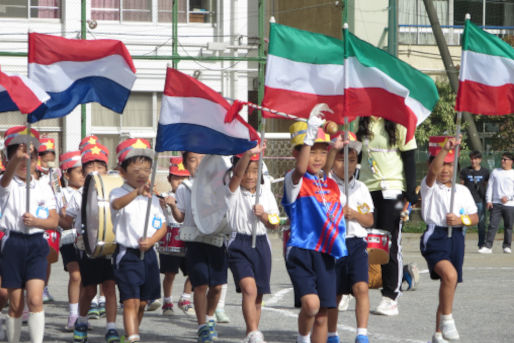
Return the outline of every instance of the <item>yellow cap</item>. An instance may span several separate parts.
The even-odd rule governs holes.
[[[299,145],[303,145],[308,126],[306,122],[302,121],[298,121],[289,126],[289,131],[291,135],[291,144],[293,148]],[[316,138],[314,142],[317,143],[330,143],[330,136],[324,132],[322,128],[318,128],[318,133]]]

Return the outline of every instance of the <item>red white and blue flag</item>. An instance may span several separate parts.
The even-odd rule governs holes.
[[[155,148],[157,152],[168,151],[188,151],[206,154],[229,155],[242,153],[256,146],[258,134],[241,116],[234,114],[231,121],[225,122],[226,115],[231,106],[220,94],[194,78],[171,68],[168,68],[163,96]]]
[[[49,95],[34,82],[23,75],[13,75],[6,73],[0,71],[0,112],[15,111],[19,110],[21,112],[26,114],[34,111],[40,107],[44,106],[44,102],[50,98]]]
[[[124,44],[120,41],[114,40],[78,40],[36,33],[29,33],[29,52],[28,56],[29,68],[29,78],[36,82],[52,97],[46,104],[46,108],[34,112],[29,115],[29,122],[35,122],[39,120],[67,116],[77,105],[92,102],[96,102],[118,113],[122,113],[136,78],[136,70],[130,55]]]

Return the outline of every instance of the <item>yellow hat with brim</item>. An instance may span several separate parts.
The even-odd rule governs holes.
[[[289,131],[291,135],[291,144],[293,148],[299,145],[303,145],[308,126],[306,122],[302,121],[298,121],[289,126]],[[318,128],[318,133],[316,138],[314,142],[317,143],[330,143],[330,136],[324,132],[322,128]]]

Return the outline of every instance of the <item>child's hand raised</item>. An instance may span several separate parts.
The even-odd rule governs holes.
[[[452,137],[453,138],[449,138],[445,143],[443,147],[444,150],[449,151],[453,150],[454,149],[459,145],[461,144],[461,137],[458,137],[460,138],[456,140],[456,139]]]
[[[258,154],[265,151],[266,147],[266,143],[267,143],[266,139],[263,139],[261,144],[258,144],[253,148],[247,151],[250,155],[251,156]]]
[[[137,189],[137,195],[141,195],[147,197],[151,197],[150,186],[149,184],[144,184],[146,185],[143,185],[138,188]]]
[[[349,140],[347,140],[345,141],[343,137],[343,133],[340,133],[340,134],[333,138],[332,139],[330,143],[331,146],[338,151],[344,148],[344,146],[349,144]]]

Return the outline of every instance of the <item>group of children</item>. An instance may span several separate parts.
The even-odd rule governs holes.
[[[131,138],[121,142],[117,147],[118,170],[124,185],[112,190],[109,197],[113,228],[117,246],[113,256],[91,258],[81,249],[82,241],[81,208],[84,179],[90,173],[107,174],[108,151],[93,135],[83,141],[79,150],[60,155],[60,164],[66,184],[59,203],[46,181],[27,180],[27,160],[30,160],[30,176],[35,173],[39,135],[35,130],[28,131],[24,126],[8,129],[5,135],[7,165],[0,181],[1,209],[0,227],[3,232],[1,255],[2,288],[7,288],[9,303],[7,330],[9,343],[19,341],[25,289],[29,312],[28,324],[32,342],[42,342],[44,333],[43,290],[46,278],[48,245],[43,236],[44,230],[63,229],[61,251],[65,268],[70,274],[69,287],[70,314],[67,327],[74,330],[74,342],[87,342],[88,311],[101,283],[107,320],[106,342],[121,342],[116,326],[116,284],[123,304],[123,321],[127,342],[140,342],[139,329],[146,304],[161,297],[159,270],[165,274],[163,313],[173,312],[171,286],[180,269],[187,277],[179,305],[187,313],[196,315],[198,343],[208,343],[218,340],[215,311],[230,267],[237,291],[242,293],[242,310],[246,326],[244,342],[263,343],[265,337],[259,328],[263,295],[270,293],[271,251],[266,230],[278,228],[278,207],[270,188],[258,176],[258,156],[266,149],[265,142],[232,159],[233,165],[226,188],[227,220],[232,234],[217,233],[187,241],[185,256],[159,254],[160,264],[153,248],[166,234],[170,227],[179,227],[183,231],[196,229],[191,202],[191,192],[203,155],[188,151],[182,152],[182,161],[172,157],[168,180],[173,190],[164,197],[159,197],[149,186],[154,154],[147,140]],[[290,220],[290,236],[285,257],[286,267],[294,288],[294,305],[299,309],[297,342],[331,343],[340,341],[337,334],[337,305],[343,295],[354,294],[356,301],[357,343],[368,342],[367,325],[369,315],[367,233],[366,228],[373,227],[373,201],[365,185],[353,176],[362,145],[352,134],[347,142],[339,136],[331,140],[322,128],[321,112],[314,111],[307,122],[295,122],[290,128],[295,166],[284,178],[284,195],[282,204]],[[452,152],[460,142],[449,137],[432,158],[427,175],[421,183],[422,216],[428,227],[420,241],[421,251],[427,262],[431,278],[441,280],[435,332],[431,342],[444,342],[460,338],[451,313],[457,283],[462,281],[464,246],[463,226],[474,225],[478,220],[471,195],[465,187],[457,185],[453,213],[449,212],[451,181],[454,166]],[[30,182],[30,204],[26,205],[26,182]],[[150,199],[151,203],[149,219],[145,228],[145,214]],[[252,248],[252,230],[256,227],[256,247]],[[348,162],[348,179],[345,183],[345,156]],[[344,145],[348,145],[348,157],[344,153]],[[448,226],[453,228],[452,236],[448,235]],[[260,201],[256,204],[257,189]]]

